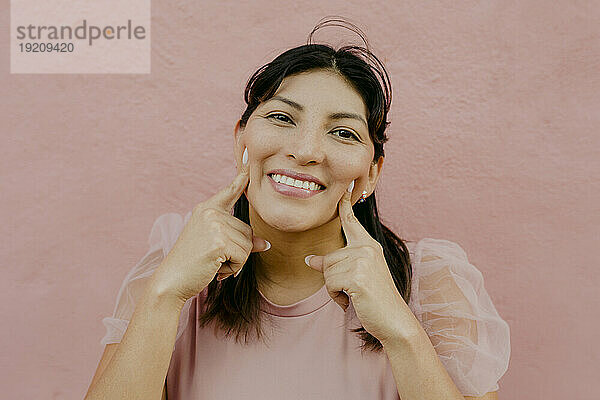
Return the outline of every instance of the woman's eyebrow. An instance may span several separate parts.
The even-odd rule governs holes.
[[[348,118],[357,120],[361,122],[368,128],[368,124],[366,122],[363,117],[355,113],[341,112],[337,112],[328,115],[328,118],[332,120],[344,119]],[[298,110],[299,111],[303,111],[304,107],[298,103],[294,101],[281,96],[274,96],[266,102],[273,100],[277,100],[285,103]]]

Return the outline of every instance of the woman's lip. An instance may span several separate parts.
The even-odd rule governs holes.
[[[267,174],[278,174],[285,175],[292,178],[300,180],[314,182],[326,188],[326,185],[317,178],[311,175],[299,173],[292,170],[286,169],[275,169],[268,172]]]
[[[308,198],[320,193],[324,191],[325,189],[314,191],[306,189],[294,187],[279,183],[273,180],[273,179],[270,175],[266,175],[268,179],[275,191],[283,195],[300,198]]]

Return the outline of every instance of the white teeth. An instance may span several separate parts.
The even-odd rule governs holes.
[[[273,174],[272,177],[276,182],[284,184],[291,186],[305,189],[310,190],[320,190],[324,189],[324,187],[313,182],[297,180],[293,178],[278,174]]]

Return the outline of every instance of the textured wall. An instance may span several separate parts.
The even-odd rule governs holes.
[[[151,223],[163,212],[186,212],[230,181],[234,174],[232,129],[244,110],[243,89],[251,72],[287,48],[302,44],[315,23],[326,14],[344,15],[360,25],[391,74],[394,94],[385,165],[378,190],[383,219],[404,238],[434,237],[457,241],[484,275],[486,286],[498,310],[511,326],[512,354],[510,368],[500,382],[500,399],[588,399],[597,397],[596,383],[600,362],[595,336],[600,323],[591,316],[598,311],[599,223],[600,3],[592,1],[331,1],[326,3],[254,1],[152,2],[152,74],[146,75],[9,75],[9,4],[4,0],[1,15],[0,113],[2,138],[0,214],[2,279],[0,284],[2,319],[0,385],[6,398],[82,399],[102,353],[99,342],[105,331],[100,319],[111,313],[121,280],[146,250]],[[316,36],[337,46],[352,37],[347,30],[327,28]]]

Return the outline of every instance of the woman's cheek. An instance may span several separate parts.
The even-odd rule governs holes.
[[[341,155],[335,159],[335,163],[332,159],[331,164],[336,166],[332,170],[335,174],[335,180],[342,182],[349,182],[363,175],[365,171],[368,171],[368,160],[366,163],[364,155],[358,152],[352,152],[356,154],[351,154],[348,153]]]

